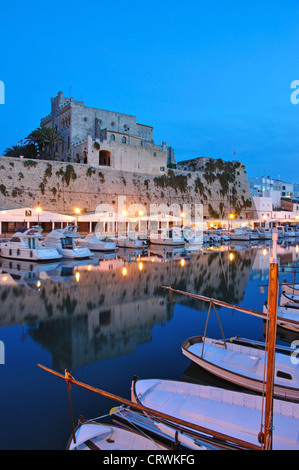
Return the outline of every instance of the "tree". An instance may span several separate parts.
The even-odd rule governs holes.
[[[4,156],[11,157],[18,157],[23,156],[26,158],[30,158],[34,159],[38,157],[38,152],[36,146],[33,144],[27,144],[25,145],[15,145],[6,149],[4,152]]]
[[[42,126],[33,131],[29,134],[25,140],[28,144],[32,144],[37,146],[40,157],[46,159],[55,160],[55,151],[56,145],[60,143],[64,143],[64,138],[59,131],[54,128]]]

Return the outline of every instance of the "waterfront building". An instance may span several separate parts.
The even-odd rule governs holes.
[[[55,160],[61,161],[83,163],[96,167],[102,166],[118,170],[155,174],[164,174],[167,170],[167,166],[175,164],[174,150],[164,142],[160,145],[155,145],[152,126],[137,123],[136,116],[85,106],[84,102],[65,97],[60,90],[57,96],[51,98],[51,113],[41,120],[41,126],[56,128],[64,138],[64,143],[57,144]]]

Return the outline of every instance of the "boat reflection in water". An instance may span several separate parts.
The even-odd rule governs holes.
[[[91,259],[79,260],[65,260],[45,265],[0,259],[0,327],[2,332],[8,331],[8,327],[21,325],[26,331],[27,342],[34,342],[37,353],[49,352],[52,368],[58,371],[71,370],[75,376],[77,369],[84,366],[85,373],[84,382],[94,383],[95,373],[100,379],[101,388],[110,390],[121,396],[128,394],[132,375],[153,376],[185,381],[184,373],[190,362],[181,352],[181,343],[188,337],[204,333],[208,307],[206,302],[169,292],[162,288],[163,285],[217,299],[233,304],[239,304],[261,311],[268,294],[259,290],[259,284],[266,284],[269,266],[270,246],[267,241],[254,244],[236,241],[222,245],[187,251],[182,247],[151,246],[144,251],[121,248],[115,253],[96,253]],[[259,339],[264,337],[263,320],[233,311],[225,311],[220,308],[218,313],[226,337],[241,335]],[[298,251],[295,244],[288,244],[285,239],[277,248],[281,266],[298,261]],[[218,320],[211,314],[208,327],[209,336],[216,338],[221,336]],[[21,343],[18,334],[13,347],[24,357],[24,365],[31,348]],[[87,411],[91,414],[107,410],[107,402],[102,403],[91,399],[86,406],[99,408]],[[28,416],[39,418],[35,403],[26,403]],[[9,402],[11,384],[6,391],[5,384],[2,391],[5,399]],[[76,397],[73,403],[81,412],[82,402]],[[55,425],[46,432],[54,439]],[[15,374],[13,386],[19,388],[18,374]],[[47,390],[42,392],[52,401],[55,410],[55,396],[49,398]],[[28,395],[36,384],[27,383]],[[65,435],[69,436],[69,423],[65,423]],[[54,446],[62,445],[57,436]],[[2,422],[7,427],[9,416]],[[286,331],[282,341],[288,341]],[[30,360],[24,371],[30,370]],[[51,417],[46,414],[45,423]],[[12,434],[11,440],[13,448],[14,438]],[[199,380],[204,376],[199,372]]]

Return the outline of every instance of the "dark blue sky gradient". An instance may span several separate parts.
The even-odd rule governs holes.
[[[69,97],[71,88],[73,97],[89,106],[137,115],[137,122],[154,126],[154,139],[159,145],[164,141],[175,149],[177,161],[203,156],[228,160],[236,158],[245,164],[248,175],[280,177],[291,182],[299,181],[298,161],[299,149],[298,129],[299,121],[299,106],[291,103],[291,82],[299,78],[298,54],[299,32],[299,3],[294,1],[218,1],[210,2],[194,1],[176,2],[156,1],[102,2],[90,0],[84,1],[23,1],[1,4],[0,53],[0,79],[5,83],[5,104],[0,106],[0,153],[26,136],[40,124],[40,118],[50,113],[50,96],[56,96],[59,90]]]

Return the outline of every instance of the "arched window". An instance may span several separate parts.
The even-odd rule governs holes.
[[[126,143],[126,138],[124,135],[122,138],[122,143]]]
[[[115,141],[115,135],[113,134],[110,135],[110,140],[113,141]]]

